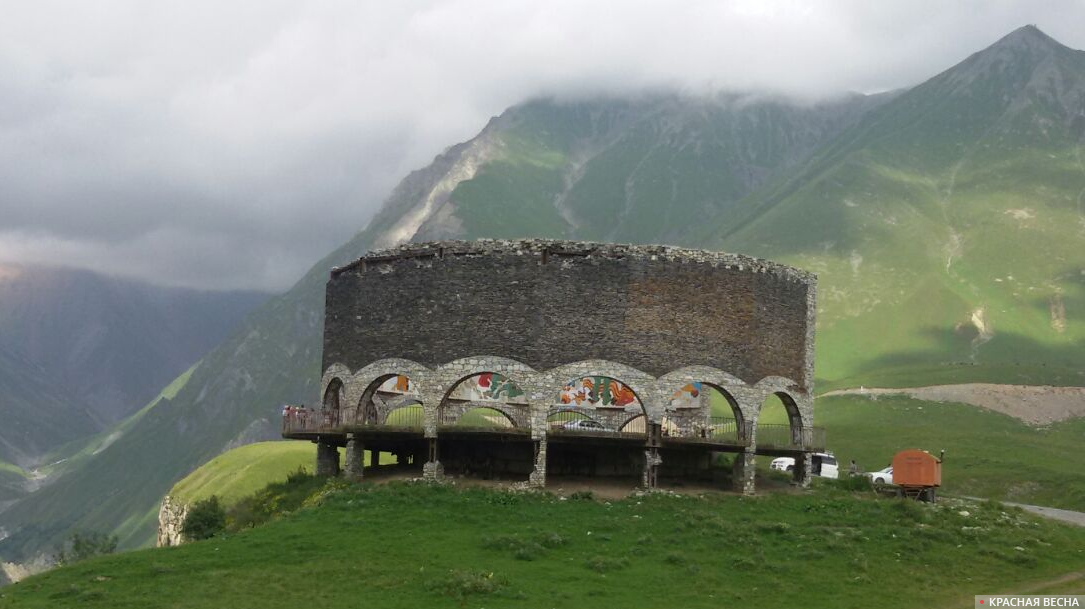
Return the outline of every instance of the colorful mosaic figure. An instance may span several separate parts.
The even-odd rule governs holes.
[[[635,402],[637,398],[635,394],[629,387],[617,380],[607,377],[586,377],[567,384],[560,393],[559,400],[564,404],[573,404],[583,407],[624,407]]]
[[[523,391],[508,378],[498,373],[484,373],[465,380],[458,385],[451,395],[453,399],[469,401],[483,401],[512,402],[524,395]]]
[[[694,382],[686,385],[672,395],[670,407],[675,408],[695,408],[700,406],[700,397],[703,389],[701,382]]]

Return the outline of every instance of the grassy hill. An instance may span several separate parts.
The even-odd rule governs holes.
[[[0,554],[11,561],[48,546],[72,528],[140,527],[125,537],[131,545],[152,537],[147,517],[170,487],[201,464],[235,446],[276,436],[282,403],[317,403],[324,287],[329,267],[346,263],[376,246],[441,237],[560,237],[670,243],[751,253],[819,272],[818,391],[849,385],[916,385],[970,381],[1085,384],[1085,215],[1084,114],[1085,54],[1065,48],[1033,28],[1025,28],[908,92],[869,97],[854,96],[814,106],[756,97],[685,98],[677,95],[575,102],[537,101],[509,109],[470,141],[453,146],[425,168],[406,176],[365,230],[321,261],[286,294],[272,299],[247,318],[242,328],[207,356],[175,398],[156,406],[80,471],[10,508],[0,519],[15,535],[0,542]],[[898,429],[855,421],[851,429],[887,443]],[[914,430],[916,444],[936,449],[933,437]],[[995,466],[979,485],[994,489]],[[883,456],[870,452],[863,463],[881,462]],[[1032,481],[1007,479],[1006,488]],[[1010,436],[1030,439],[1028,429]],[[1035,497],[1057,496],[1043,489]]]
[[[310,497],[309,506],[261,527],[202,542],[100,558],[30,578],[0,591],[0,607],[52,607],[63,604],[91,607],[292,607],[315,604],[325,607],[596,607],[721,606],[866,608],[876,597],[878,607],[970,606],[973,594],[1023,591],[1081,592],[1082,581],[1057,584],[1059,576],[1085,567],[1085,530],[1041,521],[995,504],[925,505],[825,489],[805,493],[746,498],[713,494],[701,497],[653,495],[606,502],[542,495],[412,484],[347,485],[337,482]]]
[[[312,444],[304,442],[277,441],[255,443],[234,449],[216,457],[197,469],[180,481],[170,490],[169,495],[185,503],[190,503],[216,495],[226,504],[231,504],[243,497],[251,494],[271,483],[285,480],[290,473],[300,470],[312,472],[315,461],[315,449]]]
[[[820,397],[816,402],[815,423],[828,429],[829,445],[846,465],[853,458],[865,470],[875,470],[888,465],[893,453],[908,448],[923,448],[935,454],[945,448],[946,454],[943,470],[944,492],[1085,511],[1085,475],[1078,456],[1085,439],[1085,419],[1072,419],[1041,428],[1031,427],[1011,417],[967,405],[930,402],[895,396],[872,399],[859,396]]]

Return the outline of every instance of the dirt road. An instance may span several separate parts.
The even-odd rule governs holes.
[[[822,396],[845,395],[863,395],[875,399],[882,395],[905,395],[916,399],[937,402],[952,402],[969,404],[1011,416],[1033,426],[1041,426],[1077,417],[1085,417],[1085,387],[1064,387],[971,383],[967,384],[946,385],[906,388],[853,388],[827,392]]]

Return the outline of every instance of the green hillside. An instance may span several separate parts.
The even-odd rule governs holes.
[[[54,607],[58,604],[113,608],[132,607],[414,607],[717,607],[721,606],[867,608],[876,597],[878,607],[956,606],[981,593],[1028,591],[1081,592],[1081,580],[1059,585],[1051,582],[1085,566],[1085,529],[1040,521],[996,504],[927,505],[830,490],[752,498],[718,495],[695,497],[656,495],[604,502],[537,494],[405,484],[345,486],[337,481],[309,501],[313,505],[263,526],[203,542],[94,559],[27,579],[0,592],[0,607]],[[908,594],[886,593],[907,587]]]
[[[966,405],[930,402],[895,396],[883,396],[875,400],[859,396],[820,397],[816,402],[815,423],[828,429],[829,445],[845,464],[854,458],[863,470],[873,471],[886,466],[897,451],[909,448],[922,448],[936,454],[941,450],[947,450],[943,470],[944,493],[981,497],[1085,511],[1085,474],[1077,457],[1085,438],[1085,419],[1072,419],[1041,428],[1034,428],[1008,416]]]
[[[662,95],[565,103],[541,100],[510,108],[471,141],[456,145],[402,181],[364,231],[314,266],[290,291],[258,308],[236,333],[211,352],[173,399],[164,400],[72,473],[0,514],[0,525],[15,533],[0,543],[0,557],[17,560],[51,545],[73,528],[113,529],[124,524],[126,546],[151,539],[153,509],[172,486],[195,468],[232,447],[275,437],[282,403],[317,403],[324,289],[328,271],[372,249],[410,240],[452,237],[559,237],[671,243],[758,255],[819,272],[818,391],[849,385],[918,385],[979,380],[1036,384],[1085,384],[1085,201],[1083,53],[1065,48],[1033,28],[1023,28],[950,70],[905,92],[870,97],[854,96],[816,105],[753,97],[694,98]],[[840,424],[884,440],[895,431]]]
[[[99,423],[87,409],[74,406],[78,402],[62,388],[50,383],[47,371],[29,361],[24,357],[0,347],[0,412],[4,422],[0,442],[0,460],[28,466],[40,455],[50,449],[88,434],[99,428]]]
[[[216,495],[226,504],[231,504],[242,497],[252,494],[270,483],[285,480],[290,473],[300,470],[312,471],[315,460],[315,450],[312,444],[303,442],[278,441],[256,443],[234,449],[216,457],[200,467],[180,481],[170,490],[169,495],[185,503],[190,503]]]
[[[1032,384],[1085,384],[1085,186],[1082,134],[1085,130],[1085,53],[1065,48],[1032,27],[1020,29],[990,48],[877,108],[801,171],[748,199],[750,218],[739,225],[717,220],[705,234],[713,246],[770,257],[819,272],[818,376],[821,390],[862,384],[900,386],[972,381]]]
[[[6,503],[21,497],[26,493],[25,486],[27,475],[24,470],[13,464],[0,460],[0,507]]]

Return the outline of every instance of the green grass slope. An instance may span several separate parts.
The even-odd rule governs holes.
[[[0,417],[3,421],[0,437],[0,460],[16,463],[29,467],[43,453],[60,445],[100,429],[100,422],[73,396],[50,381],[49,373],[20,355],[0,346]]]
[[[196,364],[172,382],[149,404],[113,428],[86,439],[67,444],[50,455],[41,472],[57,479],[17,502],[0,516],[0,522],[11,535],[1,542],[5,561],[21,560],[51,548],[72,532],[89,530],[117,534],[124,548],[150,544],[156,527],[157,502],[162,495],[144,505],[136,499],[148,491],[138,482],[146,482],[156,472],[133,467],[126,451],[116,448],[136,444],[142,449],[131,454],[152,454],[159,442],[138,432],[143,421],[154,417],[157,409],[169,403],[186,384],[200,365]],[[110,478],[123,475],[129,479],[124,494],[116,493],[116,487],[109,487]],[[85,497],[97,497],[97,503],[83,503]]]
[[[745,200],[748,216],[742,223],[715,222],[701,231],[709,245],[778,259],[819,273],[818,375],[821,390],[861,384],[899,386],[974,381],[1032,384],[1084,384],[1085,372],[1085,172],[1081,99],[1085,98],[1085,53],[1068,49],[1031,27],[1016,31],[988,49],[873,110],[800,171]]]
[[[184,503],[191,503],[216,495],[226,504],[231,504],[243,497],[252,494],[271,483],[285,480],[290,473],[300,470],[312,471],[315,460],[315,447],[308,442],[275,441],[256,443],[240,447],[219,455],[178,482],[169,492],[170,496]]]
[[[0,608],[54,607],[59,604],[92,607],[321,607],[719,607],[723,606],[865,608],[875,599],[878,607],[942,606],[970,602],[972,594],[1019,591],[1085,567],[1085,530],[1037,520],[993,503],[931,506],[828,490],[752,498],[711,494],[700,498],[657,495],[607,502],[559,498],[555,496],[408,484],[347,486],[337,483],[310,499],[310,506],[268,524],[220,539],[100,558],[30,578],[0,591]]]
[[[13,464],[0,460],[0,508],[2,508],[5,502],[11,501],[19,498],[26,494],[25,484],[27,477],[26,472],[17,466]]]
[[[1011,417],[967,405],[929,402],[894,396],[883,396],[875,400],[859,396],[820,397],[816,402],[815,423],[827,428],[830,447],[845,465],[854,458],[862,469],[872,471],[887,466],[897,451],[910,448],[921,448],[936,454],[943,449],[947,450],[943,471],[943,492],[1085,511],[1085,473],[1081,466],[1080,450],[1085,444],[1085,419],[1073,419],[1041,428],[1030,427]]]

